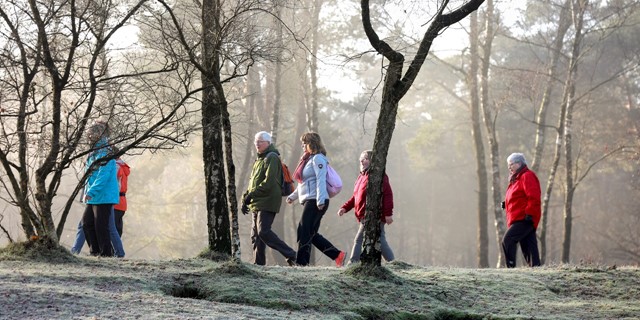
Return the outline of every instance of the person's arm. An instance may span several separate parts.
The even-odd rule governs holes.
[[[280,181],[282,174],[282,168],[280,162],[280,160],[276,154],[271,155],[267,155],[263,160],[265,167],[265,177],[261,182],[257,184],[256,188],[251,192],[249,194],[250,197],[265,197],[270,194],[271,190],[275,189],[280,190],[281,188],[279,179]]]
[[[393,206],[394,208],[393,199],[393,194],[392,189],[390,185],[388,176],[386,174],[383,176],[382,193],[382,213],[387,224],[391,224],[393,221],[392,214],[393,216]]]
[[[526,196],[527,202],[525,210],[525,215],[531,215],[535,217],[539,216],[539,212],[541,204],[541,190],[540,186],[539,181],[533,172],[528,172],[521,177],[523,181],[523,189]]]
[[[316,199],[318,208],[322,209],[324,206],[326,201],[329,197],[326,185],[327,165],[326,158],[321,154],[317,154],[311,159],[316,178]]]

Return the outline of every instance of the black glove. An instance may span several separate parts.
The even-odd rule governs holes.
[[[252,199],[252,197],[248,194],[247,194],[244,199],[241,209],[241,212],[245,215],[249,213],[249,209],[248,205],[249,205]]]
[[[501,204],[501,208],[504,209],[505,209],[506,204],[505,201],[502,201]]]

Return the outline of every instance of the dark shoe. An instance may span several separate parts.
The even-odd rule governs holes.
[[[293,267],[294,266],[298,266],[298,265],[295,260],[296,259],[291,258],[287,258],[286,261],[288,264],[288,265]]]

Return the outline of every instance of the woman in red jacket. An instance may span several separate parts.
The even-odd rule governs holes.
[[[513,153],[507,159],[508,166],[510,174],[509,182],[503,207],[506,211],[507,224],[508,229],[503,238],[502,245],[505,254],[506,266],[510,268],[516,267],[516,260],[517,244],[519,243],[528,266],[541,266],[540,261],[537,243],[536,230],[541,217],[541,193],[540,184],[538,179],[534,172],[528,169],[523,153]]]
[[[345,213],[355,208],[355,216],[359,223],[359,228],[355,237],[351,255],[349,263],[355,263],[360,261],[360,257],[362,250],[363,237],[365,228],[364,223],[366,200],[366,190],[369,174],[368,170],[372,153],[371,150],[363,151],[360,157],[360,174],[355,183],[353,196],[343,204],[337,213],[340,217]],[[392,250],[387,242],[385,235],[384,227],[385,223],[390,225],[393,221],[393,195],[387,174],[383,175],[382,196],[382,212],[380,226],[380,240],[382,257],[388,262],[394,261],[394,255]]]

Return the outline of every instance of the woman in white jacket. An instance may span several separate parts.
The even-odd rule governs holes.
[[[299,182],[295,191],[288,196],[286,201],[290,204],[297,199],[304,207],[297,231],[298,250],[296,260],[297,264],[303,266],[309,265],[310,254],[312,245],[336,262],[336,266],[340,267],[344,264],[346,253],[338,249],[318,232],[321,221],[329,206],[329,196],[326,184],[327,168],[328,162],[326,156],[326,151],[318,134],[314,132],[302,134],[301,140],[304,153],[294,173],[294,179]]]

